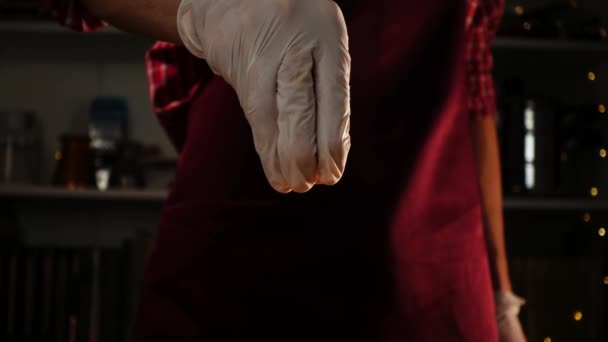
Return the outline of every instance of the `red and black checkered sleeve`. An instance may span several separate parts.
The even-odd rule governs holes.
[[[181,151],[185,138],[188,115],[190,104],[197,92],[213,75],[211,71],[203,60],[192,55],[185,47],[166,42],[158,41],[146,52],[146,66],[150,99],[155,113],[159,122],[177,150]]]
[[[106,25],[105,22],[91,15],[83,5],[77,0],[43,0],[44,4],[50,12],[55,20],[56,20],[62,25],[72,30],[80,32],[89,32],[94,31]]]
[[[504,10],[504,0],[469,0],[466,22],[467,44],[466,53],[468,92],[468,107],[470,116],[475,117],[492,115],[496,115],[496,97],[493,76],[492,77],[493,57],[491,49],[491,44],[497,32]]]

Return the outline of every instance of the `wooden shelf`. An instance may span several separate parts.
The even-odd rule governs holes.
[[[75,35],[84,34],[80,32],[73,31],[55,22],[48,20],[8,20],[0,23],[0,32],[11,33],[53,33]],[[127,35],[114,27],[107,26],[94,32],[87,33],[85,34],[104,35]]]
[[[0,185],[0,200],[4,199],[13,200],[73,200],[96,201],[124,201],[151,202],[162,203],[168,195],[168,191],[162,190],[117,190],[99,191],[95,189],[78,189],[72,190],[59,187],[24,185]],[[547,211],[608,210],[608,200],[594,199],[559,198],[540,198],[506,197],[504,201],[504,208],[506,212],[521,211]]]
[[[518,211],[585,211],[608,210],[608,200],[596,199],[560,198],[552,198],[550,197],[542,198],[507,197],[506,197],[503,204],[505,211],[509,212]]]
[[[608,41],[582,41],[551,39],[530,38],[516,37],[499,37],[494,40],[493,45],[494,50],[499,51],[519,50],[540,51],[563,51],[608,54]],[[83,33],[73,31],[50,20],[7,20],[0,23],[0,33],[4,32],[9,33],[49,33],[73,35],[82,35]],[[109,35],[120,36],[129,36],[129,34],[123,32],[113,27],[105,27],[97,31],[88,34],[105,36]]]
[[[167,196],[167,191],[159,190],[115,190],[101,191],[94,189],[75,189],[73,190],[65,188],[23,185],[0,185],[0,199],[19,200],[74,200],[97,201],[126,201],[149,202],[163,202]]]
[[[547,39],[525,38],[515,38],[499,37],[494,40],[493,45],[494,50],[517,50],[550,51],[580,52],[589,53],[595,53],[608,54],[608,41],[579,41],[569,40]]]
[[[153,158],[151,159],[145,159],[141,162],[145,167],[162,168],[174,168],[177,166],[178,160],[177,158]]]
[[[497,37],[493,43],[493,47],[500,50],[509,49],[544,50],[561,50],[579,52],[593,52],[608,53],[608,41],[581,41],[549,39],[514,37]],[[7,20],[0,23],[0,32],[21,33],[59,33],[77,35],[80,33],[68,29],[50,20]],[[92,33],[94,34],[105,35],[109,34],[114,35],[127,35],[127,34],[113,27],[106,27]]]

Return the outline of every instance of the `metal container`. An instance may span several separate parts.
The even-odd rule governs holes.
[[[0,110],[0,182],[6,184],[34,184],[40,182],[41,139],[40,126],[35,114],[31,111],[21,110]]]
[[[88,135],[74,134],[65,134],[60,137],[61,145],[61,150],[60,155],[56,156],[57,162],[55,173],[55,185],[64,186],[70,189],[85,188],[93,187],[92,151],[90,147],[91,140]]]

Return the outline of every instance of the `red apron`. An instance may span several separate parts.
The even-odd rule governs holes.
[[[430,0],[360,0],[341,3],[349,30],[352,65],[352,118],[351,127],[352,147],[343,179],[336,186],[319,186],[304,194],[278,194],[267,183],[253,145],[251,132],[232,89],[221,78],[214,78],[202,87],[190,110],[187,135],[177,168],[176,180],[162,215],[156,246],[146,269],[134,332],[134,341],[430,341],[468,341],[491,342],[497,340],[492,291],[482,229],[481,211],[466,102],[464,41],[466,1]]]

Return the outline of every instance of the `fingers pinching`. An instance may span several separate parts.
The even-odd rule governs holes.
[[[332,185],[338,182],[342,176],[351,144],[350,135],[350,79],[351,59],[348,50],[348,38],[342,14],[336,5],[335,9],[340,20],[328,26],[329,36],[340,37],[339,41],[331,40],[322,42],[315,50],[315,93],[317,104],[317,141],[319,178],[318,183]]]
[[[292,46],[286,53],[278,70],[277,81],[278,135],[278,155],[280,168],[284,177],[295,192],[307,192],[314,184],[316,179],[317,163],[316,132],[316,109],[313,74],[313,59],[312,52]]]
[[[244,108],[246,117],[251,127],[256,151],[260,158],[264,172],[270,185],[277,191],[283,193],[289,193],[291,189],[281,170],[278,153],[278,142],[279,132],[277,124],[278,113],[276,99],[276,74],[272,73],[257,73],[253,72],[251,75],[248,95],[241,107]]]

